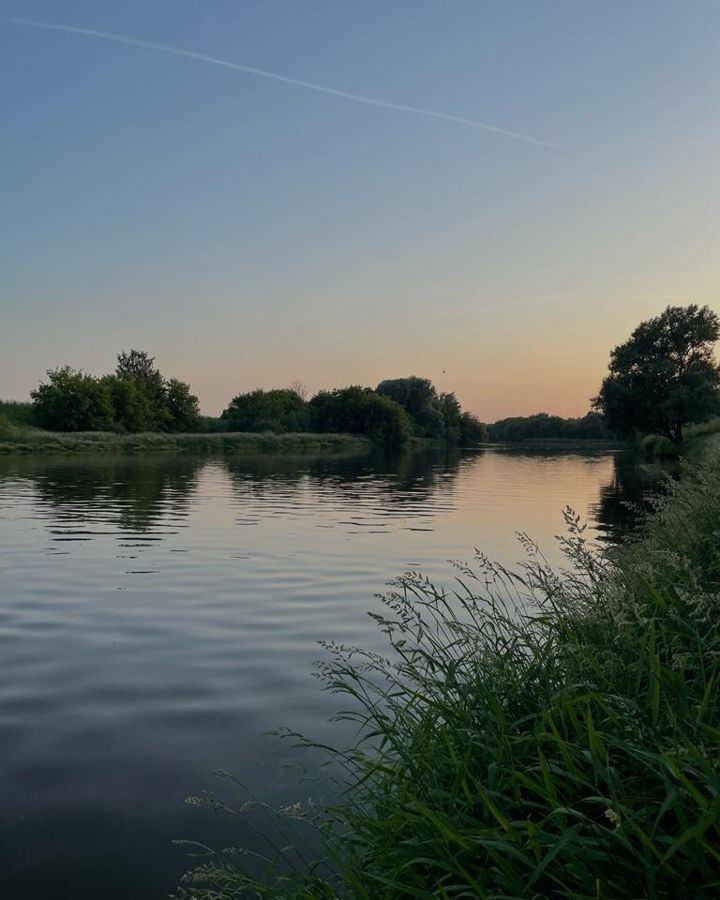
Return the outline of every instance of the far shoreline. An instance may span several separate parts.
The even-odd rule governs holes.
[[[52,432],[39,429],[18,428],[15,433],[0,437],[0,456],[39,454],[77,455],[86,453],[136,455],[151,453],[169,453],[215,455],[259,454],[266,455],[310,455],[315,454],[352,455],[369,454],[379,449],[370,439],[362,435],[334,433],[294,432],[283,433],[269,432],[135,433],[121,434],[109,432]],[[434,439],[414,438],[406,449],[411,451],[432,450],[472,450],[481,451],[489,449],[577,451],[581,450],[615,452],[633,450],[627,443],[590,439],[527,439],[520,441],[485,442],[471,447],[454,446]]]
[[[153,432],[149,433],[121,434],[102,432],[70,432],[66,433],[18,429],[19,433],[6,436],[0,440],[0,455],[57,454],[76,455],[86,453],[135,455],[155,452],[166,453],[225,455],[248,453],[275,454],[356,454],[369,453],[374,449],[371,441],[363,436],[331,433],[245,433],[241,432],[169,434]]]

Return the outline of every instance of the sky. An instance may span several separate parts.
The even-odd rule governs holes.
[[[390,0],[0,0],[0,398],[25,399],[50,367],[67,364],[98,374],[113,370],[116,354],[132,347],[150,351],[164,374],[190,382],[207,414],[218,414],[236,392],[302,381],[310,391],[413,374],[430,378],[483,420],[538,412],[583,415],[606,370],[609,353],[640,322],[672,304],[700,303],[720,311],[720,7],[718,0]],[[87,34],[20,25],[14,17],[145,41],[143,46]]]

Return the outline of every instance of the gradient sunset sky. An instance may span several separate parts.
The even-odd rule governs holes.
[[[112,370],[116,353],[134,346],[154,354],[163,373],[191,382],[205,412],[216,415],[237,391],[303,381],[310,391],[412,374],[427,376],[484,420],[539,411],[583,415],[606,369],[609,350],[639,322],[673,303],[706,303],[720,312],[720,1],[497,0],[1,0],[0,21],[0,121],[2,125],[0,281],[0,397],[24,399],[48,368],[67,363],[97,373]],[[104,32],[177,48],[382,102],[380,106],[169,52],[7,21],[14,17]],[[427,116],[394,106],[426,108],[450,118]],[[453,116],[495,127],[495,131],[453,120]]]

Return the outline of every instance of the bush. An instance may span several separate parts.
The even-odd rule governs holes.
[[[280,432],[305,430],[305,401],[295,390],[290,388],[269,390],[257,389],[251,392],[237,395],[223,412],[222,419],[228,431],[251,432],[271,430]]]
[[[367,388],[354,386],[329,392],[320,392],[309,402],[310,422],[313,430],[319,432],[336,432],[366,435],[374,444],[390,449],[402,447],[409,441],[412,431],[410,419],[400,404]]]
[[[47,372],[48,380],[31,393],[33,403],[27,415],[32,417],[32,423],[47,429],[63,432],[111,430],[130,433],[163,431],[194,432],[202,427],[198,398],[191,393],[188,385],[176,379],[166,380],[156,368],[152,357],[142,351],[133,350],[119,355],[115,373],[99,379],[67,366]],[[21,408],[24,404],[5,404]]]
[[[378,385],[376,392],[391,399],[403,406],[411,421],[414,434],[418,437],[434,440],[443,440],[449,444],[461,443],[467,446],[473,446],[487,439],[483,426],[476,417],[469,413],[463,413],[459,402],[453,393],[439,393],[428,378],[409,377],[385,380]]]
[[[459,564],[455,591],[447,593],[413,572],[396,581],[376,619],[390,643],[388,656],[331,645],[318,671],[328,688],[346,698],[348,710],[340,715],[357,723],[359,740],[348,749],[324,750],[344,774],[337,804],[313,816],[297,807],[298,827],[320,829],[328,857],[306,868],[286,865],[292,851],[286,846],[270,863],[268,877],[258,883],[236,856],[219,854],[189,874],[179,895],[203,900],[247,897],[395,899],[406,898],[707,898],[716,897],[720,876],[720,684],[720,457],[673,486],[651,517],[642,538],[604,555],[588,541],[576,516],[567,510],[568,535],[560,541],[570,567],[561,573],[550,570],[536,546],[524,535],[527,562],[513,573],[478,555],[472,566]]]
[[[42,427],[50,430],[71,432],[80,431],[102,431],[112,429],[114,424],[114,411],[111,393],[108,385],[102,380],[66,366],[47,372],[48,382],[40,384],[38,388],[31,392],[34,405],[34,413],[37,423]]]

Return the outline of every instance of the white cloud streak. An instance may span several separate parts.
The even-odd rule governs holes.
[[[359,103],[396,111],[429,117],[479,129],[512,139],[547,148],[556,149],[555,145],[529,135],[478,121],[430,109],[401,104],[340,90],[212,56],[191,50],[165,44],[97,30],[15,17],[1,17],[0,21],[28,28],[67,33],[118,43],[137,48],[169,54],[229,69]]]

